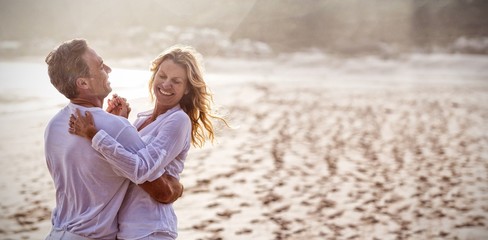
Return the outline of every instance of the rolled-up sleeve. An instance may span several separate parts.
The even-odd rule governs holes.
[[[128,132],[121,132],[116,140],[103,130],[98,131],[92,140],[92,147],[103,155],[112,166],[125,177],[138,185],[147,181],[153,181],[159,177],[165,172],[164,168],[183,151],[190,140],[191,124],[189,119],[183,111],[182,114],[172,114],[164,123],[159,126],[157,133],[153,140],[136,152],[127,149],[120,143],[129,141],[136,136]],[[137,141],[141,141],[139,135],[137,135]]]

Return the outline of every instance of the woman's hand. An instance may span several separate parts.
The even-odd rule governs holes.
[[[80,110],[76,108],[76,116],[72,114],[71,114],[69,122],[69,133],[77,135],[86,138],[91,141],[97,132],[92,114],[88,111],[85,112],[85,116],[82,116]]]
[[[131,109],[126,99],[121,97],[116,94],[113,94],[112,99],[108,99],[108,106],[106,110],[106,111],[115,115],[121,116],[127,118],[129,116]]]

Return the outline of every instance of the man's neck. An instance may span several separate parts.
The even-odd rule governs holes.
[[[72,98],[74,99],[70,99],[70,102],[74,104],[86,107],[97,107],[102,108],[103,106],[103,99],[101,100],[92,100],[81,98]]]

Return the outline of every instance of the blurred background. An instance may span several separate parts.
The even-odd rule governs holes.
[[[154,0],[134,1],[130,0],[82,1],[52,0],[48,1],[26,0],[0,0],[0,59],[30,56],[45,56],[50,50],[61,42],[76,37],[86,38],[105,57],[121,59],[133,59],[156,54],[166,47],[175,43],[193,44],[200,52],[207,56],[244,57],[271,57],[284,53],[312,50],[343,57],[366,55],[375,55],[386,58],[393,58],[408,52],[488,54],[488,0],[348,0],[259,0],[251,1],[229,0],[188,0],[184,1]]]
[[[201,149],[192,149],[182,177],[186,195],[175,204],[181,239],[488,239],[488,93],[488,0],[103,0],[0,0],[0,214],[0,239],[43,239],[51,228],[50,215],[55,203],[54,187],[44,160],[43,135],[47,122],[68,101],[50,85],[44,57],[63,41],[84,37],[113,70],[110,76],[112,90],[130,101],[133,114],[150,108],[147,91],[148,67],[151,60],[167,47],[177,43],[193,45],[204,57],[207,83],[215,93],[216,109],[223,112],[237,129],[218,129],[218,144]]]

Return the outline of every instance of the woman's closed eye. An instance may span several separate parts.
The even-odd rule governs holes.
[[[179,78],[174,78],[173,80],[172,78],[172,82],[175,84],[181,84],[183,81]]]

